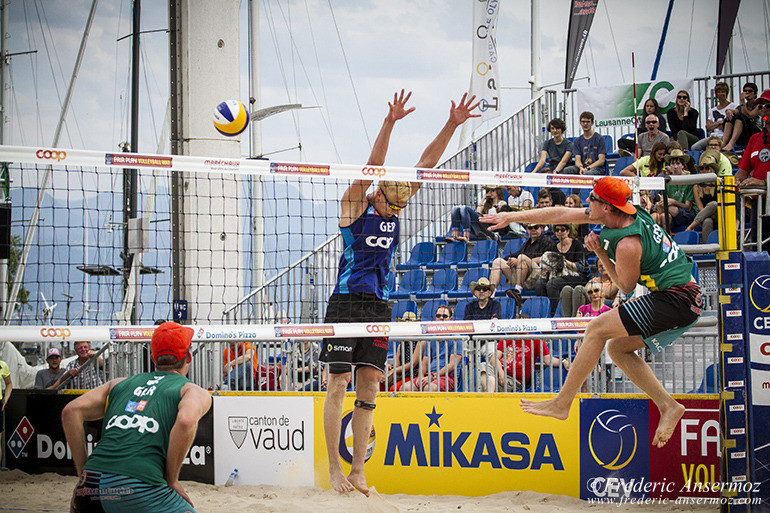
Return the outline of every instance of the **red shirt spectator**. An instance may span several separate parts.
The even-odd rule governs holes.
[[[766,181],[768,172],[770,169],[770,136],[764,131],[751,136],[751,137],[739,163],[738,167],[742,170],[746,171],[750,177],[760,180]],[[767,142],[763,139],[767,139]]]
[[[538,358],[542,358],[547,355],[550,356],[550,352],[542,340],[536,339],[531,339],[527,340],[502,340],[498,342],[497,350],[502,353],[503,363],[507,375],[512,376],[518,381],[526,385],[531,379],[534,367],[534,363]]]

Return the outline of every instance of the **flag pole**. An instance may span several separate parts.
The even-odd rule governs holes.
[[[638,133],[637,94],[636,90],[635,69],[635,56],[633,51],[632,53],[632,72],[633,94],[634,129],[635,155],[635,158],[639,158],[640,154],[640,151],[638,143]]]

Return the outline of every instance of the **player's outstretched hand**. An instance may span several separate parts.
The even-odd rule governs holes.
[[[413,107],[406,109],[406,104],[411,96],[411,91],[406,94],[403,88],[400,93],[394,93],[394,97],[393,102],[388,102],[389,108],[388,118],[393,121],[401,119],[416,109]]]
[[[478,107],[480,101],[473,103],[476,97],[475,95],[474,95],[467,99],[468,93],[465,93],[459,103],[458,105],[453,101],[451,102],[450,119],[458,126],[465,122],[468,119],[474,117],[481,117],[481,114],[471,114],[471,112]]]
[[[487,214],[480,217],[479,222],[487,224],[492,224],[492,226],[486,227],[490,230],[494,230],[501,229],[509,225],[514,220],[509,217],[514,212],[502,212],[504,213]]]

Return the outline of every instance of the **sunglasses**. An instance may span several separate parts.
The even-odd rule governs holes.
[[[596,195],[595,193],[591,192],[589,195],[589,201],[593,201],[601,203],[607,204],[607,202],[601,198]]]
[[[477,291],[482,292],[488,292],[492,289],[490,287],[486,286],[478,286],[474,289]]]
[[[436,314],[435,317],[437,319],[447,319],[451,318],[451,315],[447,314]]]
[[[542,225],[529,225],[528,227],[527,225],[527,230],[536,230],[542,228]]]
[[[658,120],[653,120],[651,121],[646,121],[645,123],[649,125],[650,124],[658,124]]]
[[[678,94],[677,99],[684,99],[689,100],[689,96],[679,95]]]
[[[592,289],[587,291],[589,294],[600,293],[601,291],[601,289]]]
[[[757,92],[752,89],[744,89],[743,92],[746,93],[755,93]]]
[[[402,210],[405,206],[400,206],[391,202],[390,201],[387,197],[383,189],[381,187],[380,190],[385,201],[389,208],[395,212],[398,212]]]
[[[564,232],[568,231],[568,228],[564,227],[554,227],[553,230],[555,232]]]

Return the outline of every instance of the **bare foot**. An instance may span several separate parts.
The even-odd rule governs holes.
[[[544,401],[532,401],[525,399],[520,399],[520,406],[523,411],[530,414],[553,417],[562,420],[566,420],[569,415],[569,405],[565,408],[556,403],[556,398]]]
[[[347,481],[357,490],[369,498],[370,492],[368,486],[367,486],[365,477],[363,473],[351,472],[348,476]]]
[[[676,403],[669,408],[660,412],[661,417],[653,439],[652,445],[660,448],[664,446],[670,438],[679,421],[685,412],[685,408],[681,403],[675,402]]]
[[[348,479],[341,471],[337,470],[330,473],[330,484],[334,490],[340,493],[347,493],[351,492],[355,490],[354,486]]]

